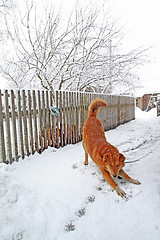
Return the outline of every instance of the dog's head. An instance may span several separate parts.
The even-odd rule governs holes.
[[[119,171],[124,167],[125,163],[124,164],[125,159],[125,156],[123,154],[119,153],[113,154],[109,153],[105,153],[107,154],[104,154],[103,159],[103,164],[105,169],[109,172],[112,177],[118,177],[119,175]]]

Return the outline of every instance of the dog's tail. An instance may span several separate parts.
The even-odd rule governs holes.
[[[104,100],[100,99],[96,99],[92,101],[89,107],[89,111],[88,116],[90,117],[94,116],[92,117],[96,117],[98,113],[100,107],[105,106],[106,108],[107,104]]]

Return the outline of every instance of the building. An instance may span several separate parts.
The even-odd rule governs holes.
[[[137,97],[136,100],[136,106],[138,107],[143,111],[148,111],[152,108],[156,107],[156,103],[159,97],[160,97],[160,93],[153,93],[151,94],[145,94],[141,97]]]

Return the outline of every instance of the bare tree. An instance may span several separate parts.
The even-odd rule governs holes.
[[[45,9],[43,16],[40,18],[34,5],[27,4],[27,10],[26,15],[17,19],[18,14],[15,14],[12,29],[8,24],[8,19],[5,19],[6,26],[15,51],[12,57],[6,58],[3,66],[1,66],[1,70],[8,80],[12,82],[18,89],[25,86],[30,87],[40,86],[45,89],[50,90],[54,93],[56,89],[84,91],[86,90],[99,91],[105,93],[112,93],[114,89],[123,87],[123,92],[126,88],[130,89],[134,87],[135,79],[134,70],[140,65],[144,63],[146,56],[146,50],[138,49],[132,51],[126,54],[120,54],[119,46],[123,38],[121,28],[117,28],[116,21],[110,22],[106,15],[103,17],[99,9],[90,9],[89,6],[81,8],[75,8],[65,23],[61,20],[60,13],[57,13],[53,7],[49,10]]]
[[[13,1],[14,0],[0,0],[0,13],[3,14],[4,14],[5,11],[5,14],[8,10],[13,9],[13,8],[15,5]]]
[[[12,12],[13,10],[16,6],[14,2],[14,0],[0,0],[0,20],[1,24],[0,35],[0,41],[3,41],[5,39],[6,35],[6,30],[4,26],[5,26],[5,22],[4,20],[6,15],[10,14],[11,10]]]

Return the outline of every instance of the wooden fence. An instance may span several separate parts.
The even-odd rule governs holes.
[[[91,101],[96,98],[103,98],[108,104],[108,108],[102,108],[98,115],[98,117],[103,123],[105,130],[113,129],[119,125],[134,119],[135,115],[135,101],[132,97],[95,94],[76,92],[68,92],[56,91],[56,98],[54,104],[52,93],[48,91],[38,91],[32,90],[12,91],[5,90],[3,93],[0,89],[0,162],[11,163],[27,156],[36,152],[40,153],[49,147],[48,146],[57,148],[62,147],[68,144],[74,144],[82,140],[82,131],[83,125],[88,113],[88,107]],[[50,106],[55,106],[59,108],[60,112],[58,116],[51,115]]]

